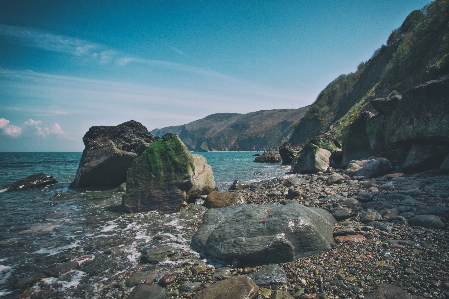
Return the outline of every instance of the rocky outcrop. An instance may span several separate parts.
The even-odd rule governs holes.
[[[29,189],[39,187],[56,184],[57,180],[52,177],[54,176],[48,175],[48,176],[42,173],[37,174],[31,175],[24,179],[18,181],[12,184],[5,187],[0,188],[6,191],[12,191]]]
[[[342,162],[342,166],[348,166],[349,161],[361,159],[369,157],[373,154],[372,153],[368,136],[366,132],[366,121],[374,116],[373,113],[366,111],[358,116],[355,121],[350,125],[347,133],[344,139],[342,149],[343,158]]]
[[[402,166],[405,171],[414,172],[437,168],[441,165],[449,150],[449,77],[444,77],[439,80],[434,80],[418,86],[407,91],[400,100],[395,97],[382,101],[374,101],[372,106],[378,109],[379,114],[367,121],[366,130],[368,134],[372,151],[375,155],[386,157],[395,165]],[[389,101],[395,103],[390,105]]]
[[[304,147],[300,145],[296,145],[289,142],[284,142],[279,148],[279,153],[281,157],[282,163],[284,165],[291,165],[293,161],[296,156],[301,150]]]
[[[156,140],[153,136],[143,125],[138,122],[132,120],[116,126],[92,126],[84,136],[83,141],[85,146],[77,172],[74,181],[71,183],[70,188],[84,188],[107,187],[117,186],[126,181],[128,168],[130,167],[134,159],[144,152],[148,145]]]
[[[334,219],[329,213],[324,210],[316,208],[310,208],[297,204],[275,205],[248,205],[244,204],[220,209],[213,209],[206,212],[203,217],[203,222],[192,239],[191,246],[199,252],[221,260],[230,261],[237,260],[244,264],[260,264],[277,263],[290,261],[329,249],[332,242],[332,235]]]
[[[140,212],[154,210],[159,210],[165,212],[173,212],[178,211],[185,201],[194,200],[204,194],[208,194],[215,189],[215,183],[211,167],[207,163],[204,157],[196,155],[192,155],[176,134],[166,134],[160,139],[151,144],[143,154],[134,161],[128,171],[128,175],[126,191],[122,199],[122,205],[127,211],[134,212]]]
[[[281,157],[278,151],[267,151],[262,154],[263,155],[256,156],[254,162],[265,163],[280,163],[281,161]]]

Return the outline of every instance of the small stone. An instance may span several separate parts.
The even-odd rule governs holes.
[[[142,284],[138,284],[134,289],[128,298],[131,299],[140,299],[144,298],[161,299],[165,298],[166,294],[166,293],[165,289],[156,284],[148,285]]]
[[[362,221],[367,222],[381,220],[382,218],[382,216],[376,211],[372,210],[368,210],[368,212],[362,219]]]
[[[181,285],[179,289],[182,292],[192,292],[200,290],[202,286],[202,283],[200,282],[189,282]]]
[[[261,288],[260,291],[260,295],[264,298],[270,298],[272,293],[271,289],[265,288]]]
[[[428,228],[436,228],[440,229],[445,227],[444,223],[441,220],[439,216],[431,215],[417,215],[409,219],[409,224],[413,226],[418,226]]]
[[[174,290],[169,291],[165,294],[168,296],[177,296],[179,295],[179,291],[178,289],[174,289]]]
[[[286,291],[276,290],[274,293],[274,298],[272,299],[292,299],[295,298]]]
[[[254,272],[248,275],[251,279],[252,278],[255,283],[260,286],[266,286],[274,284],[283,284],[287,283],[287,279],[286,274],[283,268],[276,264],[272,264],[265,266],[260,270],[258,272]]]
[[[159,285],[163,286],[163,287],[168,285],[172,283],[177,279],[178,275],[178,273],[167,273],[158,281]]]
[[[294,293],[293,297],[296,298],[300,298],[300,296],[302,296],[304,294],[305,290],[304,288],[300,288],[296,293]]]
[[[226,298],[239,298],[254,299],[258,297],[259,293],[259,288],[250,278],[246,276],[236,276],[216,283],[205,289],[196,295],[195,299],[203,299]]]
[[[334,240],[338,243],[356,242],[359,243],[366,241],[366,237],[362,235],[359,234],[355,235],[336,236]]]

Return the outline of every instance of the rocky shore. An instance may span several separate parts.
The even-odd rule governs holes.
[[[329,211],[339,221],[334,227],[334,242],[330,250],[291,262],[251,267],[230,264],[220,269],[200,260],[183,264],[174,271],[176,278],[166,287],[166,298],[198,298],[194,295],[204,288],[201,298],[211,298],[204,295],[210,287],[226,278],[244,275],[250,277],[259,286],[258,296],[251,297],[247,294],[238,298],[391,298],[385,294],[394,294],[398,298],[447,298],[449,294],[449,275],[447,270],[449,259],[449,236],[446,229],[449,198],[449,179],[447,175],[433,172],[411,175],[396,173],[369,180],[352,180],[329,173],[316,175],[297,175],[251,184],[243,190],[238,191],[247,203],[266,204],[286,204],[293,201],[312,207],[320,207]],[[231,281],[227,288],[233,288],[237,282]],[[266,273],[257,275],[267,269]]]

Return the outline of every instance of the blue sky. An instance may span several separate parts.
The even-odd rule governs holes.
[[[133,119],[142,123],[150,130],[167,126],[184,124],[214,113],[227,112],[245,113],[267,109],[298,108],[311,104],[323,88],[337,76],[355,71],[359,63],[368,60],[377,48],[384,44],[392,30],[398,27],[411,11],[424,7],[430,1],[406,0],[264,1],[157,1],[33,0],[0,0],[0,151],[83,151],[82,137],[92,125],[115,125]]]

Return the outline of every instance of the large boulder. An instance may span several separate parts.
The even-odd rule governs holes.
[[[375,159],[359,160],[351,160],[345,172],[345,174],[351,177],[363,177],[367,179],[378,177],[387,174],[391,171],[392,167],[390,162],[385,158],[373,158]]]
[[[203,217],[203,222],[192,239],[191,244],[192,248],[204,254],[220,260],[231,261],[237,260],[244,264],[262,264],[288,262],[303,257],[330,249],[332,238],[333,227],[335,220],[327,211],[317,208],[309,208],[295,203],[284,205],[260,205],[246,204],[218,209],[208,210]]]
[[[212,169],[204,157],[196,155],[192,155],[176,134],[166,134],[160,139],[151,144],[141,156],[135,159],[128,171],[127,187],[126,192],[122,198],[122,204],[125,209],[130,212],[140,212],[154,210],[159,210],[165,212],[173,212],[178,211],[185,201],[193,200],[204,194],[208,194],[215,189],[215,183]]]
[[[28,189],[46,186],[48,185],[52,185],[57,183],[57,180],[53,178],[54,177],[50,175],[46,175],[42,173],[37,174],[31,175],[24,179],[18,181],[10,185],[3,188],[3,190],[7,191],[11,191]]]
[[[330,160],[332,153],[337,152],[341,148],[340,144],[334,136],[328,133],[323,136],[312,138],[302,149],[297,155],[294,160],[292,164],[292,171],[295,173],[316,173],[326,171],[331,163]]]
[[[127,180],[127,171],[134,159],[144,152],[148,145],[156,140],[144,125],[132,120],[116,126],[94,126],[84,135],[83,140],[85,146],[77,172],[74,181],[71,183],[70,188],[84,188],[107,187],[118,186]]]
[[[364,111],[366,112],[361,113],[349,127],[347,134],[345,136],[342,147],[342,152],[343,156],[342,165],[347,167],[349,161],[353,160],[364,159],[369,158],[372,154],[369,140],[368,135],[366,131],[366,125],[367,121],[375,115],[368,111]]]
[[[408,154],[402,166],[403,170],[406,172],[416,172],[439,168],[447,155],[449,154],[449,147],[444,147],[432,145],[413,145]]]
[[[282,163],[284,165],[291,165],[293,161],[296,156],[301,150],[304,147],[301,145],[296,145],[288,142],[284,142],[279,148],[279,153],[281,157]]]

